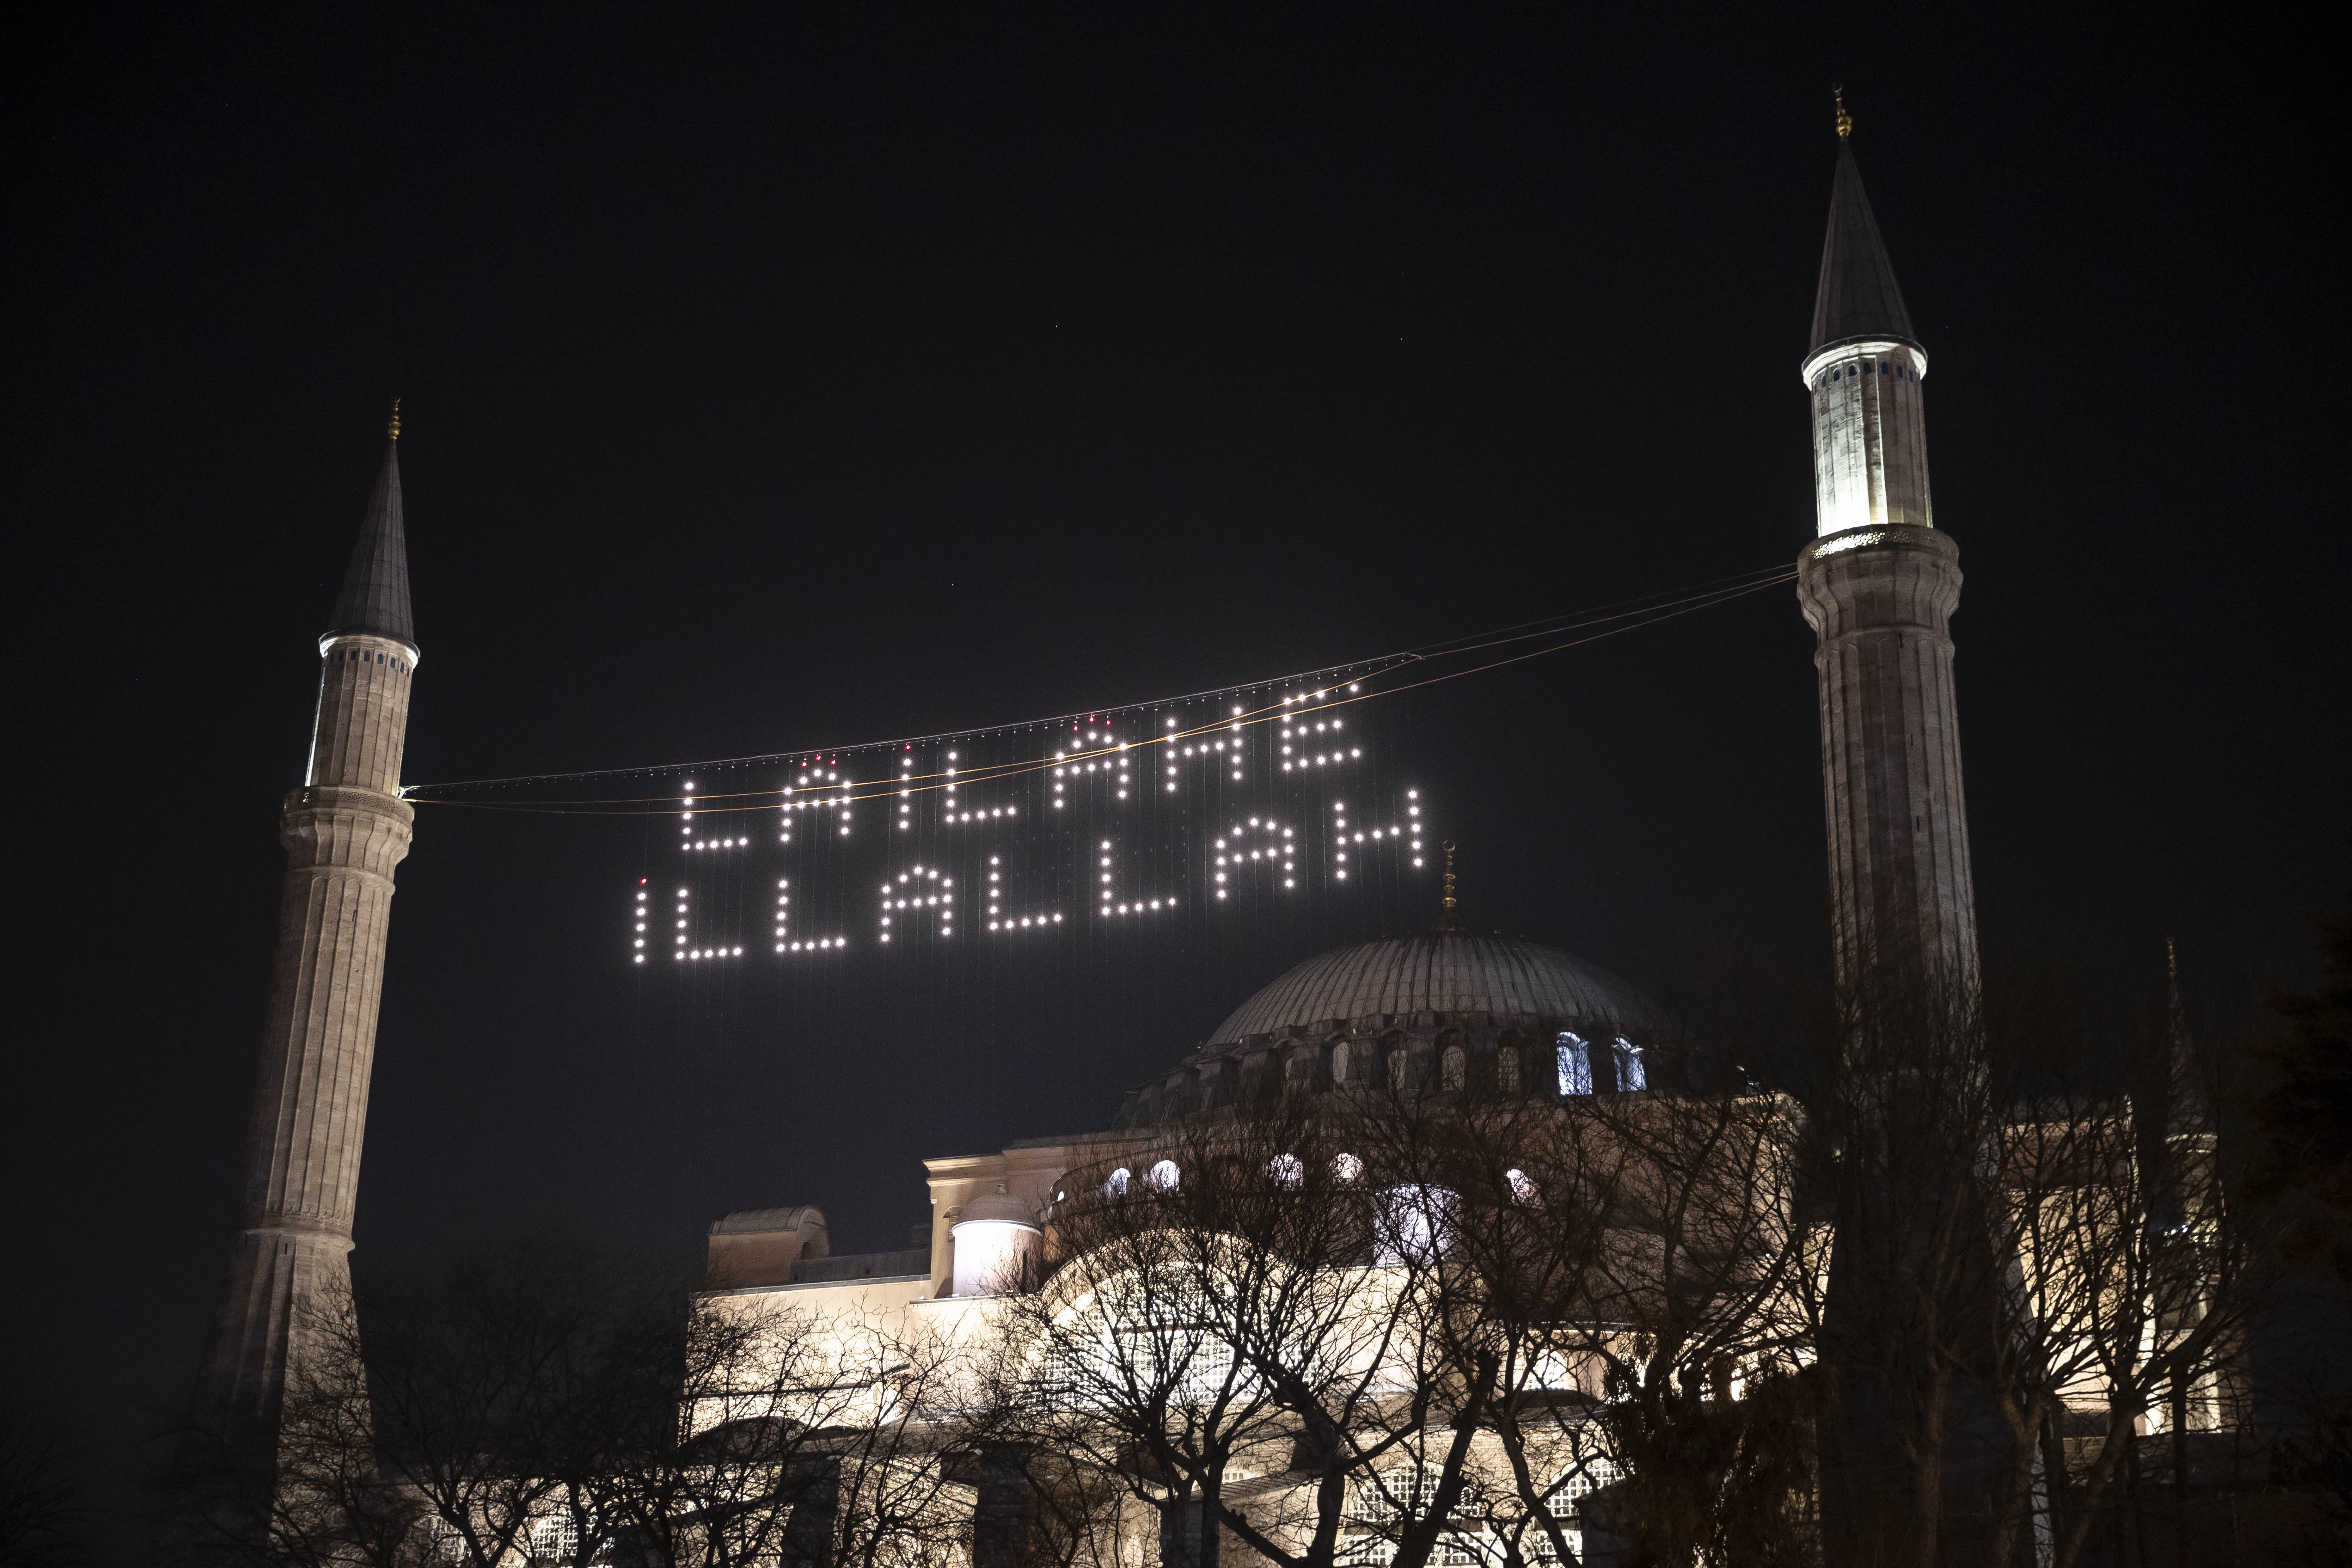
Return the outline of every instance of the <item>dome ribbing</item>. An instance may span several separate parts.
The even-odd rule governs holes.
[[[1399,1016],[1421,1012],[1522,1015],[1640,1029],[1657,1027],[1664,1022],[1655,1005],[1627,982],[1586,960],[1528,941],[1457,932],[1430,932],[1334,950],[1300,963],[1244,1003],[1208,1039],[1211,1049],[1287,1028],[1380,1015]]]

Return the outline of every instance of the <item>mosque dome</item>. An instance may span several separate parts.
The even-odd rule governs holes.
[[[1648,1030],[1663,1023],[1656,1006],[1630,984],[1594,963],[1530,941],[1457,931],[1432,931],[1333,950],[1302,963],[1247,999],[1208,1039],[1210,1048],[1338,1021],[1421,1014],[1517,1016],[1605,1027]]]
[[[1332,950],[1298,964],[1244,1001],[1203,1043],[1160,1079],[1130,1089],[1118,1110],[1117,1126],[1130,1129],[1228,1104],[1275,1079],[1311,1092],[1341,1088],[1371,1074],[1412,1069],[1440,1084],[1485,1084],[1505,1093],[1548,1093],[1555,1042],[1617,1040],[1636,1055],[1670,1033],[1662,1011],[1632,984],[1596,964],[1531,941],[1443,929]]]

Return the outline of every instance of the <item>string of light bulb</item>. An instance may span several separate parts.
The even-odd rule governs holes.
[[[804,805],[843,805],[944,791],[1116,757],[1147,747],[1173,745],[1286,720],[1307,700],[1336,708],[1453,681],[1648,627],[1795,580],[1796,572],[1782,565],[1759,578],[1752,574],[1691,585],[1698,591],[1616,613],[1576,612],[1586,618],[1557,617],[1536,632],[1508,627],[1417,650],[1280,679],[1074,716],[920,738],[825,749],[822,754],[837,763],[839,756],[887,749],[898,752],[972,735],[1031,731],[1113,713],[1134,713],[1274,687],[1295,688],[1277,700],[1252,710],[1236,704],[1229,714],[1186,729],[1171,719],[1166,731],[1038,758],[823,784],[824,799],[788,802],[784,809]],[[797,752],[697,763],[406,786],[403,796],[422,804],[485,810],[562,815],[665,816],[777,811],[778,796],[796,794],[793,786],[701,795],[681,804],[680,795],[520,802],[438,798],[431,791],[496,787],[658,773],[686,773],[774,763],[793,763],[818,752]],[[1595,626],[1609,628],[1489,662],[1366,691],[1363,685],[1420,664]],[[1308,680],[1333,672],[1363,672],[1346,684]]]

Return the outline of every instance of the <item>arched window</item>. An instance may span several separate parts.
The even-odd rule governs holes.
[[[1342,1041],[1332,1045],[1330,1056],[1330,1071],[1331,1080],[1335,1086],[1344,1086],[1349,1080],[1351,1049],[1348,1042]]]
[[[1618,1089],[1622,1092],[1641,1091],[1646,1089],[1646,1072],[1641,1048],[1619,1035],[1612,1043]]]
[[[1516,1096],[1521,1092],[1521,1074],[1519,1051],[1516,1045],[1506,1045],[1498,1050],[1496,1060],[1496,1081],[1499,1091],[1506,1096]]]
[[[1565,1096],[1588,1096],[1594,1093],[1589,1045],[1580,1036],[1564,1031],[1558,1036],[1557,1052],[1559,1093]]]
[[[1171,1161],[1164,1159],[1153,1163],[1145,1179],[1155,1191],[1172,1192],[1178,1188],[1181,1179],[1180,1168]]]
[[[1506,1173],[1506,1180],[1516,1201],[1523,1205],[1533,1205],[1538,1200],[1538,1191],[1534,1183],[1522,1169],[1512,1168]]]
[[[1305,1173],[1303,1162],[1295,1153],[1284,1152],[1274,1156],[1268,1165],[1268,1175],[1278,1187],[1296,1188],[1302,1184]]]
[[[1360,1178],[1363,1169],[1362,1162],[1351,1153],[1342,1152],[1333,1159],[1332,1167],[1335,1177],[1342,1184],[1352,1184]]]
[[[1428,1262],[1450,1247],[1457,1230],[1458,1197],[1451,1189],[1431,1184],[1410,1184],[1392,1188],[1381,1194],[1376,1240],[1376,1260],[1385,1267]]]
[[[1116,1198],[1126,1196],[1132,1176],[1129,1169],[1122,1167],[1114,1170],[1105,1183],[1103,1190],[1106,1195]]]
[[[1391,1090],[1401,1091],[1405,1089],[1407,1081],[1408,1058],[1406,1048],[1400,1045],[1388,1051],[1386,1062],[1387,1081]]]
[[[1441,1082],[1444,1089],[1457,1092],[1465,1087],[1467,1073],[1467,1061],[1465,1050],[1460,1044],[1450,1044],[1444,1047],[1441,1057]]]

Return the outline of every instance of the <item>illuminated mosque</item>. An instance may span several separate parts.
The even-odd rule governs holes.
[[[1665,1019],[1637,988],[1592,963],[1541,945],[1460,930],[1448,900],[1438,929],[1348,946],[1302,963],[1239,1004],[1202,1046],[1104,1107],[1102,1131],[926,1162],[931,1223],[898,1251],[834,1253],[817,1194],[779,1194],[814,1201],[725,1215],[709,1232],[711,1285],[745,1302],[978,1323],[993,1292],[1041,1247],[1051,1212],[1082,1179],[1094,1191],[1174,1179],[1153,1163],[1165,1132],[1277,1087],[1294,1096],[1341,1095],[1364,1086],[1415,1084],[1541,1102],[1641,1094],[1675,1051]],[[1962,585],[1956,544],[1932,521],[1925,446],[1924,383],[1928,368],[1864,194],[1841,118],[1841,144],[1809,344],[1798,369],[1812,416],[1819,530],[1796,563],[1800,605],[1817,633],[1821,734],[1836,957],[1843,981],[1870,954],[1973,987],[1977,946],[1948,624]],[[285,803],[282,835],[289,857],[273,995],[228,1281],[199,1387],[201,1407],[268,1416],[299,1347],[299,1305],[345,1279],[394,868],[406,853],[415,813],[399,786],[404,732],[419,653],[408,598],[395,419],[384,463],[330,626],[318,639],[322,678],[308,775]],[[1004,1568],[984,1543],[972,1549],[974,1568]]]

